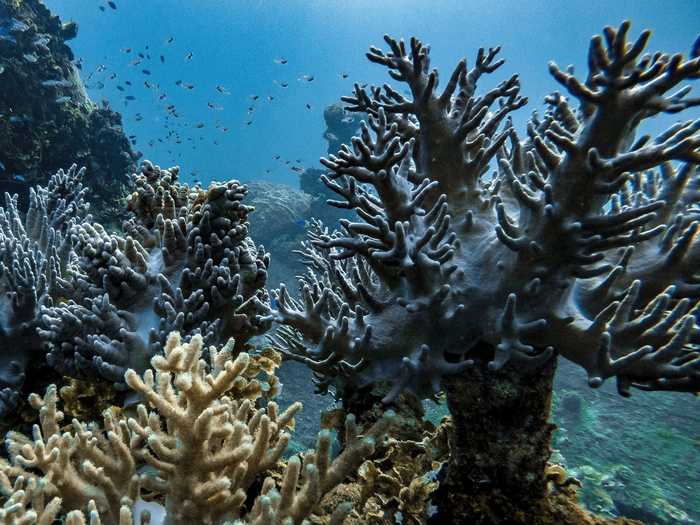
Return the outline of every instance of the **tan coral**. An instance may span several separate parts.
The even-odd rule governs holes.
[[[126,375],[127,384],[143,396],[151,410],[144,404],[139,405],[133,418],[109,409],[103,413],[103,427],[74,420],[71,426],[60,428],[64,416],[58,409],[56,387],[50,387],[44,397],[32,396],[31,404],[40,411],[40,424],[35,426],[32,439],[15,432],[8,434],[8,450],[13,462],[0,461],[0,485],[9,496],[3,513],[44,513],[44,502],[28,496],[23,484],[43,484],[42,496],[53,497],[51,509],[59,504],[69,524],[130,524],[131,503],[138,498],[143,487],[155,501],[164,502],[167,525],[236,523],[260,525],[300,525],[308,517],[324,495],[340,484],[374,449],[376,440],[384,436],[393,416],[390,412],[362,437],[352,416],[346,419],[345,450],[332,461],[330,431],[319,434],[316,450],[288,460],[279,483],[269,473],[278,463],[288,443],[294,416],[302,407],[296,402],[282,413],[274,402],[268,402],[264,408],[256,408],[263,391],[255,375],[274,371],[277,357],[268,351],[253,367],[253,378],[245,375],[253,358],[244,352],[231,361],[233,342],[221,350],[209,349],[210,365],[203,359],[203,339],[198,335],[185,344],[175,332],[168,339],[163,355],[152,358],[155,373],[150,369],[142,377],[130,369]],[[340,525],[351,509],[343,504],[329,519],[328,524]],[[245,502],[254,501],[250,511],[243,507]],[[148,523],[148,515],[140,520]]]

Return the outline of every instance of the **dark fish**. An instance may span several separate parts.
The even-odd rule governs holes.
[[[161,63],[165,63],[165,59],[164,55],[160,55],[160,59]]]
[[[163,100],[163,99],[167,98],[167,95],[165,94],[163,94],[159,96],[159,100]]]
[[[125,84],[131,86],[132,84],[131,82],[127,80],[126,82],[125,80]]]
[[[125,99],[131,101],[136,100],[136,98],[134,96],[130,95],[128,96],[126,96]]]
[[[118,9],[117,8],[116,3],[112,1],[111,0],[107,2],[108,6],[114,10]]]
[[[124,91],[125,91],[124,87],[120,86],[122,85],[117,85],[119,86],[116,86],[118,90],[123,92]]]
[[[117,74],[116,73],[112,73],[114,74],[110,75],[109,79],[112,80],[116,79],[117,78]]]
[[[216,88],[217,91],[225,95],[230,95],[230,93],[225,87],[221,85],[217,85]]]
[[[279,85],[283,88],[287,88],[288,87],[288,83],[284,82]]]
[[[181,86],[182,85],[182,81],[180,80],[178,80],[174,83],[178,86]]]
[[[252,119],[251,121],[248,121],[244,124],[247,126],[251,125],[253,123]]]
[[[197,129],[201,129],[205,127],[205,124],[203,123],[198,123],[196,126]]]
[[[346,73],[341,73],[340,76],[342,79],[346,79],[348,78],[348,74]]]
[[[103,6],[99,6],[99,9],[103,12],[104,12],[106,8]]]
[[[143,69],[142,72],[143,74],[147,75],[151,75],[151,71],[147,69]]]
[[[172,43],[174,41],[174,37],[172,36],[168,38],[166,42],[168,44]]]
[[[257,95],[251,95],[250,98],[254,101],[258,100],[259,98],[259,96]]]
[[[280,155],[276,155],[272,158],[275,160],[279,160],[281,157]]]
[[[138,56],[143,59],[144,58],[146,57],[144,55],[141,51],[140,53],[139,51]]]
[[[187,60],[191,60],[193,56],[193,54],[194,53],[190,52],[186,54],[185,59]]]
[[[311,108],[312,110],[312,106],[310,104],[306,103],[305,106],[306,108],[310,110]]]

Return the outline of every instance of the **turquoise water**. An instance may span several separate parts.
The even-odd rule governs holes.
[[[135,135],[138,150],[161,165],[181,164],[185,174],[204,182],[235,177],[245,180],[268,180],[296,185],[297,175],[289,166],[312,166],[325,151],[323,109],[351,91],[353,82],[384,83],[388,78],[384,69],[368,62],[364,54],[370,44],[381,45],[383,33],[406,38],[415,36],[432,45],[432,64],[442,72],[443,83],[461,56],[473,61],[477,48],[503,45],[502,55],[507,61],[497,80],[518,72],[522,81],[522,93],[530,99],[529,105],[512,115],[517,129],[522,130],[531,110],[541,107],[543,97],[558,86],[546,68],[549,60],[584,71],[589,38],[606,25],[617,25],[627,17],[633,21],[632,35],[647,27],[655,30],[649,49],[686,53],[697,35],[700,5],[697,1],[538,1],[534,2],[414,1],[366,1],[295,0],[275,1],[217,0],[115,0],[116,10],[97,0],[46,0],[46,4],[63,18],[77,21],[81,27],[72,48],[83,61],[84,80],[102,64],[105,70],[92,76],[89,93],[95,101],[104,97],[125,116],[126,135]],[[170,120],[183,143],[177,145],[173,137],[161,143],[170,129],[164,128],[169,104],[174,104],[180,118]],[[130,66],[138,52],[149,53],[152,58]],[[656,118],[653,131],[661,131],[669,119]],[[192,91],[176,85],[177,80],[195,85]],[[685,111],[684,119],[700,115],[700,111]],[[160,85],[160,90],[145,88],[144,81]],[[222,95],[215,86],[224,86],[232,95]],[[304,81],[303,75],[313,75],[313,82]],[[281,57],[288,61],[284,65],[274,62]],[[125,106],[125,96],[136,97]]]

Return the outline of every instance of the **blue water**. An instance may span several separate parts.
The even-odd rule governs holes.
[[[98,0],[46,0],[46,4],[64,19],[73,19],[80,24],[79,36],[71,45],[83,62],[83,79],[102,64],[107,68],[88,81],[93,100],[105,98],[124,115],[127,135],[135,135],[137,150],[161,165],[180,164],[189,180],[260,179],[296,185],[297,175],[289,166],[313,166],[325,151],[323,108],[350,92],[354,81],[375,83],[389,80],[383,68],[368,62],[364,55],[369,44],[381,45],[384,32],[407,38],[413,35],[432,45],[433,64],[446,80],[458,59],[464,55],[472,62],[478,46],[502,45],[507,63],[493,79],[501,80],[517,71],[530,104],[513,115],[516,126],[521,132],[531,110],[540,107],[544,96],[559,85],[548,75],[547,64],[551,58],[561,65],[573,64],[584,75],[589,38],[607,24],[616,25],[625,18],[633,19],[632,35],[647,27],[655,30],[649,49],[686,53],[700,29],[700,4],[697,0],[657,1],[507,1],[489,2],[461,1],[294,0],[274,1],[224,0],[115,0],[117,11]],[[167,105],[174,104],[180,119],[170,119],[171,129],[179,133],[182,143],[166,140]],[[139,52],[150,53],[151,59],[129,66]],[[654,119],[655,133],[674,119]],[[175,84],[177,80],[195,85],[191,91]],[[686,111],[684,118],[700,117],[700,111]],[[145,88],[144,81],[160,85],[160,90]],[[223,85],[232,95],[222,95],[215,86]],[[313,75],[314,81],[299,80],[304,75]],[[274,63],[279,57],[289,61],[285,65]],[[104,89],[97,90],[96,81],[104,82]],[[125,96],[136,97],[125,106]],[[133,87],[124,86],[124,80],[132,81]],[[128,88],[120,93],[116,85]]]

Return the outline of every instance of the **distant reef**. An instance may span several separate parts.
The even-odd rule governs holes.
[[[0,157],[0,191],[20,194],[20,204],[27,204],[29,187],[46,183],[51,175],[61,168],[76,163],[87,168],[85,181],[95,217],[106,223],[120,220],[117,212],[123,208],[117,203],[129,181],[129,176],[136,171],[139,154],[134,152],[122,128],[122,117],[104,102],[99,105],[91,101],[80,78],[79,69],[72,51],[66,43],[77,35],[77,24],[73,22],[62,23],[40,0],[0,0]]]

